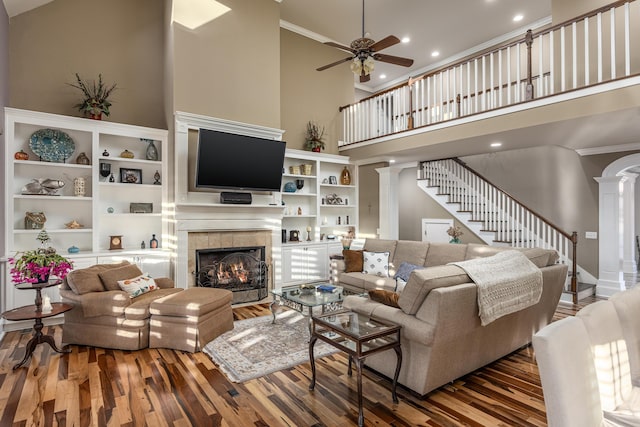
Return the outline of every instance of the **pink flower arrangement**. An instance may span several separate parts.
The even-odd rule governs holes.
[[[50,275],[63,279],[73,268],[73,262],[56,253],[53,248],[21,252],[17,253],[15,257],[8,259],[11,266],[10,273],[12,280],[15,284],[22,283],[32,283],[45,282]]]

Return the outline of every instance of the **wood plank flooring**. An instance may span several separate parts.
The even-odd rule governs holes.
[[[310,368],[308,363],[240,384],[230,383],[205,353],[192,354],[162,349],[146,349],[138,351],[123,351],[77,346],[67,355],[58,355],[46,345],[38,346],[31,361],[24,367],[12,372],[12,366],[22,359],[26,343],[31,337],[31,330],[7,333],[0,344],[0,427],[47,426],[209,426],[357,426],[357,391],[355,379],[347,376],[347,358],[340,353],[317,360],[318,378],[315,392],[308,392]],[[400,404],[392,404],[389,382],[366,369],[363,378],[365,420],[366,426],[546,426],[543,396],[532,347],[529,346],[434,391],[422,399],[399,387]],[[233,309],[236,320],[269,314],[267,304]],[[576,306],[559,305],[555,319],[571,315],[595,299],[589,299]],[[62,330],[60,326],[46,327],[44,332],[54,335],[59,344]]]

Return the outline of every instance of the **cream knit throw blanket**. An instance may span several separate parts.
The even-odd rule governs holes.
[[[542,293],[542,272],[521,252],[513,250],[508,250],[499,253],[494,256],[450,263],[463,269],[467,274],[477,285],[477,297],[481,322],[484,326],[504,315],[515,312],[535,304],[539,301]]]

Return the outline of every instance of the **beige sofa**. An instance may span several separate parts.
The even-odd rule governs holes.
[[[575,317],[568,317],[549,325],[535,334],[533,340],[545,401],[548,425],[556,427],[640,426],[640,329],[640,286],[630,290],[617,293],[609,300],[591,304],[579,311]]]
[[[64,314],[62,343],[128,350],[135,350],[148,347],[163,347],[193,352],[198,351],[207,343],[222,333],[233,328],[233,315],[231,307],[232,292],[224,289],[202,288],[190,288],[185,290],[174,287],[174,282],[167,278],[153,278],[157,288],[145,293],[132,295],[120,289],[119,281],[132,279],[143,274],[136,266],[125,261],[117,264],[100,264],[87,268],[72,271],[64,280],[60,292],[62,301],[74,305],[73,309]]]
[[[378,288],[392,290],[396,288],[395,271],[403,261],[426,267],[412,272],[397,301],[399,308],[373,301],[365,296],[348,296],[344,301],[345,308],[402,325],[401,333],[403,360],[398,382],[421,395],[500,358],[530,343],[534,333],[550,322],[559,301],[567,275],[567,265],[556,264],[558,257],[556,251],[534,248],[521,250],[542,272],[542,292],[539,303],[499,318],[485,326],[481,326],[477,297],[477,287],[460,267],[448,263],[491,256],[508,249],[474,244],[452,244],[372,239],[366,239],[363,250],[374,252],[390,252],[389,278],[378,277],[358,272],[337,272],[338,283],[354,293]],[[367,357],[365,362],[367,366],[389,377],[394,375],[395,353],[388,351]],[[337,270],[345,269],[344,263],[338,263]]]

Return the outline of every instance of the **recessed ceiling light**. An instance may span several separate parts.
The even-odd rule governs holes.
[[[388,161],[390,162],[388,163],[392,164],[396,162],[396,160],[392,159]]]
[[[490,147],[497,148],[497,147],[501,147],[502,145],[502,143],[500,142],[494,142],[490,144]]]
[[[386,79],[387,75],[386,77],[386,74],[380,74],[379,77],[381,79]]]
[[[521,14],[517,14],[519,15],[515,15],[513,19],[514,22],[518,22],[522,20],[523,19],[523,15]]]
[[[440,52],[438,51],[433,51],[431,54],[432,57],[436,57],[440,55]]]
[[[401,41],[403,43],[408,43],[410,42],[410,38],[408,37],[403,37]]]

